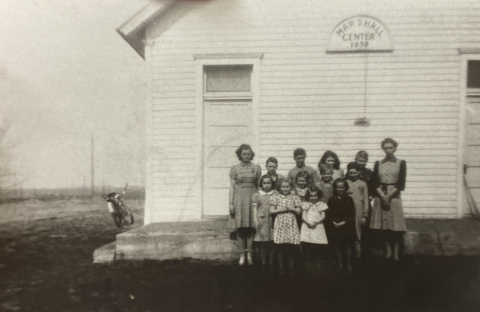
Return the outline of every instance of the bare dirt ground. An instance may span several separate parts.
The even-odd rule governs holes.
[[[0,206],[0,307],[1,311],[250,311],[445,311],[478,312],[480,307],[480,262],[478,257],[407,257],[401,265],[381,262],[374,262],[358,268],[355,274],[348,276],[338,273],[332,265],[323,262],[323,267],[306,267],[299,276],[279,276],[273,273],[260,273],[257,267],[239,267],[235,264],[188,260],[160,261],[122,261],[111,264],[92,264],[92,254],[95,249],[113,241],[116,235],[128,229],[117,229],[106,210],[105,204],[100,201],[71,200],[46,202],[28,201]],[[137,217],[136,226],[142,225],[143,201],[127,201]]]

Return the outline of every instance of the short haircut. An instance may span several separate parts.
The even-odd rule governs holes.
[[[365,150],[361,150],[357,152],[355,159],[358,160],[359,158],[366,159],[364,160],[368,161],[368,154]]]
[[[312,193],[317,193],[318,198],[321,199],[323,197],[323,193],[316,185],[312,185],[308,187],[305,196],[305,200],[309,201]]]
[[[397,148],[398,144],[396,141],[391,138],[388,138],[384,139],[381,143],[381,147],[383,150],[384,145],[388,143],[392,144],[394,148]]]
[[[305,178],[307,182],[308,185],[312,184],[311,183],[311,176],[307,171],[303,170],[300,170],[295,177],[295,183],[297,183],[299,178]]]
[[[351,170],[352,169],[356,169],[354,170],[360,171],[361,169],[360,165],[356,162],[350,162],[347,167],[347,171]]]
[[[273,182],[270,176],[268,175],[262,175],[260,179],[259,184],[259,185],[261,189],[264,180],[266,179],[270,179],[272,183],[272,190],[273,188]]]
[[[342,183],[343,183],[345,187],[345,191],[348,191],[349,187],[348,182],[347,183],[346,179],[342,178],[337,178],[333,183],[334,194],[337,195],[337,189],[336,191],[337,184]]]
[[[289,185],[288,186],[290,187],[291,190],[292,186],[287,180],[283,180],[278,186],[278,190],[280,190],[282,185],[285,183]]]
[[[333,174],[333,167],[331,165],[327,164],[322,164],[319,166],[319,170],[321,175],[326,173],[327,172],[332,172]]]
[[[306,151],[302,148],[299,148],[295,149],[293,153],[293,157],[299,156],[300,155],[304,155],[306,158]]]
[[[318,166],[320,167],[321,164],[325,164],[327,159],[332,156],[335,160],[335,162],[333,166],[333,169],[338,170],[340,166],[340,161],[337,155],[337,154],[330,150],[327,150],[323,155],[320,160]]]
[[[254,160],[253,159],[255,155],[255,154],[250,145],[248,144],[243,144],[239,146],[239,147],[235,152],[237,156],[240,161],[242,160],[241,158],[241,154],[243,150],[250,150],[252,155],[250,160]]]
[[[267,166],[269,162],[275,163],[278,167],[278,160],[274,157],[270,157],[266,160],[266,164]]]

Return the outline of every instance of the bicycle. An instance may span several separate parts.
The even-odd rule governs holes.
[[[127,183],[121,195],[120,193],[113,192],[106,195],[101,196],[107,201],[108,209],[117,227],[121,227],[125,225],[132,225],[134,222],[134,218],[133,214],[130,209],[123,200],[123,196],[125,195],[128,185]]]

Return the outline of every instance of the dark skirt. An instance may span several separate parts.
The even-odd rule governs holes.
[[[338,229],[333,226],[328,226],[327,228],[326,226],[326,231],[329,244],[333,245],[334,246],[341,246],[354,243],[356,237],[355,234],[355,229],[353,228]]]

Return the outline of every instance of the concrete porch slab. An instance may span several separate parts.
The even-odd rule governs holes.
[[[209,260],[221,260],[230,261],[238,258],[238,250],[235,241],[230,238],[232,231],[226,228],[226,220],[220,220],[216,219],[191,222],[165,223],[154,223],[117,235],[117,241],[97,249],[94,254],[94,262],[100,262],[118,260],[129,260],[152,259],[163,260],[167,259],[190,258]],[[466,218],[464,219],[406,219],[408,232],[404,236],[406,254],[415,255],[435,255],[439,256],[480,255],[480,221]]]
[[[405,254],[418,254],[442,256],[469,255],[480,255],[480,223],[477,219],[467,218],[461,219],[407,219],[406,223],[408,231],[405,237]]]
[[[115,260],[116,244],[116,242],[112,242],[99,248],[94,251],[93,258],[93,262],[96,263],[102,263],[111,262]]]
[[[116,259],[120,260],[147,259],[156,259],[161,260],[179,258],[192,258],[208,260],[228,260],[233,259],[239,255],[234,241],[230,239],[230,230],[226,228],[227,220],[201,220],[203,221],[171,223],[155,223],[123,233],[117,236]]]

